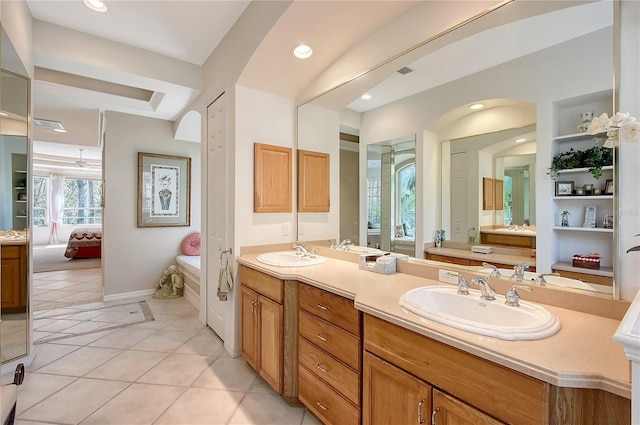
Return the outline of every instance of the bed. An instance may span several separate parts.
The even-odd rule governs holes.
[[[71,232],[64,256],[71,259],[92,258],[101,258],[101,248],[102,230],[94,228],[78,228]]]

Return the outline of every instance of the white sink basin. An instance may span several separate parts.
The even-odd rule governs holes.
[[[545,275],[545,280],[549,286],[556,286],[593,291],[597,291],[597,289],[588,283],[575,279],[552,275]],[[523,281],[535,282],[538,275],[534,272],[525,272]],[[500,272],[502,277],[510,278],[515,271],[511,269],[498,269]],[[493,269],[487,268],[485,269],[478,270],[478,272],[489,275]]]
[[[271,266],[284,267],[303,267],[316,265],[324,263],[326,261],[323,257],[317,256],[314,258],[304,257],[295,251],[282,251],[278,252],[272,252],[260,254],[256,257],[257,261]]]
[[[383,254],[386,252],[379,249],[367,247],[349,245],[349,249],[345,252],[351,252],[359,254]]]
[[[478,334],[506,340],[536,340],[546,338],[555,334],[561,327],[560,321],[543,307],[521,300],[519,307],[506,306],[504,296],[496,295],[496,301],[487,301],[480,298],[480,291],[471,289],[469,295],[463,295],[457,294],[457,287],[449,285],[437,285],[417,288],[405,293],[400,299],[400,305],[406,309],[427,319],[459,329]]]

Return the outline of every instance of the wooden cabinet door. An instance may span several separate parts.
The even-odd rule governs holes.
[[[494,179],[494,197],[495,199],[494,204],[495,210],[504,210],[504,181],[499,179]]]
[[[254,212],[292,212],[292,149],[286,147],[266,145],[265,144],[255,143],[254,148]]]
[[[242,356],[252,368],[259,371],[259,335],[257,330],[258,318],[257,312],[258,304],[258,297],[257,293],[241,284],[241,352]]]
[[[478,410],[467,404],[436,389],[433,389],[433,408],[432,425],[504,425],[504,423]]]
[[[6,314],[7,309],[13,309],[18,308],[21,304],[21,276],[20,259],[3,259],[1,265],[1,305],[3,310]]]
[[[283,314],[283,306],[274,302],[267,298],[262,296],[258,296],[259,316],[259,350],[260,354],[259,359],[259,373],[271,387],[275,389],[278,393],[282,393],[283,355],[283,328],[282,324]]]
[[[330,155],[326,153],[317,152],[302,150],[298,150],[298,212],[330,212]]]
[[[490,178],[483,178],[483,210],[495,210],[495,204],[494,179]]]
[[[411,425],[429,422],[432,407],[432,387],[425,382],[411,375],[383,360],[365,351],[364,356],[363,385],[363,425],[380,425],[384,424],[403,425]]]

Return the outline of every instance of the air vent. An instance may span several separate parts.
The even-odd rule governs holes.
[[[35,118],[34,117],[33,122],[35,126],[57,130],[65,130],[64,126],[61,122]]]
[[[397,72],[403,75],[407,74],[413,71],[413,70],[407,67],[400,68]]]

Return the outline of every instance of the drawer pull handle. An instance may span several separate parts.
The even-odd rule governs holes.
[[[329,310],[329,307],[326,306],[320,303],[319,303],[315,306],[318,308],[322,310]]]
[[[322,335],[322,333],[318,333],[320,334],[317,334],[317,337],[321,340],[325,342],[329,340],[329,338]]]
[[[422,407],[426,400],[424,399],[423,399],[419,402],[418,407],[418,423],[420,424],[424,424],[425,422],[423,418],[422,417]],[[433,423],[433,419],[432,417],[432,421]]]
[[[322,402],[322,400],[317,400],[319,401],[316,401],[317,406],[318,406],[322,409],[326,411],[327,410],[329,410],[329,407],[324,405]]]
[[[432,411],[431,424],[432,425],[436,425],[436,416],[437,412],[441,409],[438,407]]]
[[[316,365],[316,368],[325,373],[329,372],[329,369],[325,367],[324,367],[322,363],[320,363]]]

